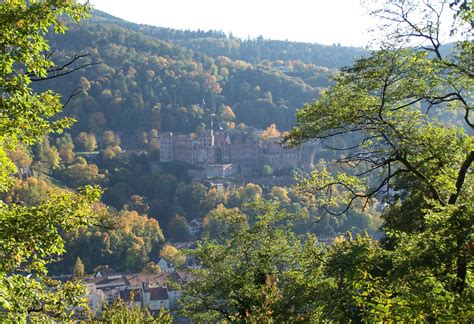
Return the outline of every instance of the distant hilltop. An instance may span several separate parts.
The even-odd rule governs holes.
[[[235,60],[242,60],[252,64],[256,64],[263,60],[276,61],[285,61],[298,60],[308,64],[313,64],[330,68],[339,68],[352,65],[354,59],[368,55],[370,51],[360,47],[342,46],[338,44],[328,45],[313,43],[266,39],[261,36],[256,38],[241,39],[233,36],[231,32],[228,36],[224,31],[207,30],[184,30],[133,23],[95,9],[90,20],[105,23],[112,23],[128,29],[136,31],[161,40],[174,42],[182,46],[214,57],[225,56]]]

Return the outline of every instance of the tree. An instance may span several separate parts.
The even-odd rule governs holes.
[[[203,223],[203,237],[209,239],[218,241],[225,240],[232,235],[237,231],[243,229],[240,227],[247,225],[247,216],[240,209],[236,208],[229,209],[220,204],[206,216]]]
[[[107,146],[119,146],[121,142],[121,141],[118,135],[116,135],[113,131],[109,130],[108,130],[103,133],[102,140],[106,147]]]
[[[150,208],[148,204],[147,204],[142,196],[136,195],[134,195],[130,197],[128,205],[129,209],[134,210],[140,214],[147,214]]]
[[[229,106],[225,106],[220,110],[221,118],[225,121],[231,121],[235,120],[235,116],[236,117],[231,107]]]
[[[105,175],[101,174],[96,164],[87,164],[87,161],[77,159],[75,163],[70,165],[66,168],[60,171],[59,174],[60,178],[65,181],[68,185],[72,187],[76,187],[83,186],[89,184],[100,184],[105,180]]]
[[[261,138],[265,140],[277,139],[281,137],[281,134],[277,128],[278,127],[274,124],[270,124],[263,132],[262,131]]]
[[[146,132],[142,132],[139,136],[138,141],[138,143],[137,143],[139,147],[146,148],[149,142],[148,134]]]
[[[15,168],[11,161],[5,154],[5,149],[11,149],[19,142],[29,145],[39,142],[44,135],[53,132],[60,132],[72,122],[71,118],[52,119],[64,107],[58,95],[52,91],[36,92],[31,88],[31,82],[49,79],[68,74],[77,69],[74,65],[57,65],[52,61],[49,46],[44,36],[48,30],[62,33],[67,29],[62,18],[65,15],[77,21],[87,16],[88,5],[81,5],[73,1],[29,1],[7,0],[0,3],[0,19],[2,30],[0,37],[0,108],[0,190],[4,191],[9,188]],[[77,194],[52,192],[47,200],[34,207],[0,202],[0,320],[9,322],[46,321],[51,318],[62,319],[68,316],[65,308],[81,304],[81,287],[72,282],[63,284],[48,278],[46,265],[53,259],[64,253],[64,242],[58,232],[91,224],[95,219],[89,205],[99,199],[100,191],[87,187]],[[74,62],[85,56],[75,56]]]
[[[50,147],[45,156],[46,162],[49,169],[55,170],[59,168],[61,160],[58,150],[57,151],[56,147]]]
[[[251,183],[247,183],[244,187],[240,187],[238,190],[240,197],[244,203],[245,202],[254,201],[260,199],[262,196],[262,189],[259,185]]]
[[[168,236],[169,238],[176,241],[187,241],[189,238],[189,233],[188,224],[185,218],[177,214],[175,214],[170,220],[167,227],[168,231],[167,230]]]
[[[291,200],[288,194],[289,194],[288,190],[284,187],[273,186],[271,189],[270,193],[270,197],[278,201],[284,206],[286,206],[290,204],[291,202]]]
[[[4,194],[0,194],[1,199],[7,203],[16,203],[25,204],[29,206],[33,206],[37,205],[48,198],[48,193],[53,189],[49,183],[44,180],[31,176],[25,179],[21,178],[15,179],[13,184],[8,192]]]
[[[63,161],[66,163],[71,163],[74,159],[75,154],[74,153],[74,149],[75,147],[72,139],[69,133],[64,135],[57,140],[58,149],[59,148],[58,152],[61,159]]]
[[[183,253],[173,246],[171,245],[164,245],[160,251],[160,257],[164,258],[168,261],[172,263],[175,267],[180,267],[185,264],[186,258]]]
[[[78,135],[77,140],[81,145],[85,151],[89,152],[93,151],[97,149],[97,145],[96,138],[94,133],[90,133],[82,132]]]
[[[269,177],[269,176],[273,175],[273,170],[271,166],[272,165],[264,164],[262,168],[262,172],[263,176]]]
[[[7,205],[3,202],[0,206],[1,224],[0,228],[1,264],[0,273],[1,309],[0,314],[2,318],[21,321],[28,316],[45,320],[49,317],[62,318],[67,316],[66,308],[81,303],[82,288],[72,282],[63,284],[48,278],[46,265],[52,260],[65,252],[65,244],[58,230],[66,231],[89,225],[94,221],[94,214],[90,207],[92,202],[99,199],[98,191],[87,187],[81,194],[65,193],[51,193],[47,200],[35,207],[31,207],[15,204]]]
[[[255,218],[252,225],[247,224],[247,217],[226,219],[233,229],[222,243],[212,240],[202,241],[192,253],[201,261],[202,269],[193,272],[193,280],[183,287],[183,295],[180,301],[184,315],[197,321],[262,322],[285,322],[289,321],[308,322],[318,319],[320,306],[314,303],[320,287],[324,286],[313,273],[318,273],[322,263],[319,259],[315,259],[312,255],[319,255],[322,249],[311,235],[298,237],[290,230],[292,217],[279,208],[278,204],[259,201],[248,209]],[[221,217],[233,216],[235,213],[224,213]]]
[[[388,205],[384,214],[386,235],[385,249],[378,254],[385,254],[392,267],[377,266],[383,259],[378,259],[370,269],[371,278],[366,280],[374,285],[377,281],[387,289],[385,296],[394,307],[391,316],[437,320],[468,319],[472,302],[472,279],[469,272],[473,262],[472,239],[474,200],[472,164],[474,160],[473,140],[472,95],[474,76],[472,72],[472,43],[463,32],[471,27],[462,10],[472,13],[472,4],[463,3],[469,9],[457,9],[455,0],[451,12],[454,17],[454,24],[443,30],[442,12],[448,10],[448,1],[418,3],[414,1],[387,1],[381,9],[373,12],[392,26],[380,50],[356,62],[354,66],[344,70],[336,79],[336,84],[314,103],[306,105],[297,115],[297,125],[286,138],[291,145],[317,139],[329,148],[345,152],[337,163],[350,171],[334,174],[325,169],[317,170],[299,185],[300,193],[311,198],[323,217],[343,215],[354,207],[362,209],[374,199],[383,200]],[[445,55],[441,47],[441,35],[455,35],[449,54]],[[332,147],[327,139],[344,138],[346,146]],[[400,47],[401,41],[418,42],[418,46]],[[447,115],[448,109],[460,113]]]
[[[107,121],[103,113],[101,112],[94,112],[89,116],[88,120],[88,124],[90,131],[98,134],[102,132],[106,126],[107,125]]]
[[[8,156],[13,163],[18,167],[29,168],[32,162],[32,158],[28,150],[25,146],[21,144],[17,144],[15,148],[11,151],[7,151]]]
[[[132,306],[128,305],[121,299],[117,299],[111,306],[106,308],[103,312],[100,317],[100,321],[108,323],[148,323],[171,324],[173,321],[173,317],[167,310],[161,309],[157,315],[154,318],[147,309],[143,309],[138,306]]]
[[[80,257],[77,257],[75,263],[73,270],[73,273],[74,277],[79,278],[83,278],[84,276],[84,265]]]
[[[150,262],[146,264],[144,268],[142,268],[141,273],[148,274],[157,274],[161,272],[160,266],[154,263],[154,262]]]
[[[208,188],[204,185],[200,183],[195,183],[188,185],[182,185],[178,186],[176,190],[175,195],[178,201],[180,207],[184,209],[187,219],[190,220],[197,217],[201,217],[208,213],[211,208],[209,198]]]
[[[33,146],[33,150],[34,156],[39,161],[35,161],[33,168],[37,170],[41,170],[45,173],[49,173],[52,170],[58,169],[60,166],[61,159],[58,151],[56,147],[50,145],[48,136],[43,136],[41,142],[37,143]]]
[[[106,160],[111,160],[115,158],[116,157],[116,153],[109,147],[107,147],[103,152],[103,158]]]
[[[134,211],[121,210],[118,215],[116,228],[109,233],[110,241],[110,245],[115,247],[116,251],[111,257],[115,264],[115,268],[121,270],[138,271],[144,267],[149,261],[149,254],[160,242],[165,241],[159,223],[155,219],[149,218],[145,215],[140,215]]]
[[[61,261],[52,265],[50,270],[56,273],[62,273],[69,270],[79,256],[87,269],[95,269],[100,266],[106,266],[115,271],[130,272],[142,271],[150,262],[149,254],[161,245],[164,239],[159,223],[154,219],[141,215],[134,211],[123,210],[119,212],[110,209],[104,204],[94,204],[94,212],[102,221],[100,225],[70,230],[63,235],[66,242],[67,252]]]

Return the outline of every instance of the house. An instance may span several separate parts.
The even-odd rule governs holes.
[[[200,269],[202,268],[201,263],[200,263],[198,258],[194,256],[187,256],[186,259],[185,263],[185,267],[188,269]]]
[[[263,153],[264,151],[263,159],[263,163],[271,165],[274,171],[278,170],[289,169],[296,169],[299,165],[300,157],[300,153],[298,148],[293,148],[289,149],[284,147],[279,143],[270,141],[262,142]]]
[[[148,307],[151,312],[158,312],[161,308],[168,309],[170,307],[168,291],[167,288],[159,287],[155,287],[153,288],[149,288],[144,291],[144,298],[143,303],[144,307]]]
[[[172,276],[173,272],[162,272],[157,274],[141,274],[127,275],[126,277],[128,284],[128,288],[139,289],[145,289],[157,287],[166,287],[166,283],[168,279],[168,277]]]
[[[200,217],[201,218],[196,218],[190,221],[188,225],[188,229],[189,233],[191,236],[195,236],[199,234],[202,231],[204,218]]]
[[[126,286],[126,281],[123,275],[111,275],[113,276],[108,276],[95,282],[95,285],[97,289],[113,289],[115,288],[120,289],[124,289]]]
[[[85,297],[88,298],[89,308],[94,316],[99,316],[102,311],[103,305],[111,305],[116,299],[120,298],[130,307],[136,306],[137,307],[147,308],[153,313],[158,313],[161,308],[166,309],[176,309],[178,306],[177,301],[181,294],[181,284],[192,281],[191,274],[187,271],[181,271],[175,272],[171,264],[161,257],[158,265],[169,271],[156,274],[139,274],[103,276],[101,278],[93,277],[87,278],[85,283],[86,291]],[[84,309],[76,309],[81,312]]]
[[[180,290],[176,290],[168,288],[167,290],[169,298],[169,308],[174,309],[178,308],[178,305],[177,300],[181,297],[182,293],[182,291]]]
[[[105,295],[105,299],[108,304],[112,304],[115,299],[119,298],[119,292],[125,289],[127,285],[125,278],[121,275],[114,275],[112,276],[108,276],[95,282],[95,288],[103,291]]]
[[[169,262],[165,259],[160,257],[156,263],[160,268],[162,272],[168,272],[166,273],[172,272],[176,271],[175,270],[174,266]]]
[[[143,305],[143,294],[142,289],[135,289],[127,288],[125,289],[120,291],[119,294],[119,298],[129,305],[129,307],[134,307],[134,306],[138,307],[142,307]]]
[[[85,293],[84,297],[87,299],[88,305],[86,309],[83,307],[72,307],[73,311],[81,316],[85,315],[84,311],[89,314],[89,311],[92,316],[96,316],[102,313],[103,306],[106,302],[106,298],[105,293],[101,290],[96,289],[94,282],[89,281],[85,283]]]

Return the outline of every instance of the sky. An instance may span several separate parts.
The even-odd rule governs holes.
[[[242,38],[262,36],[266,39],[273,39],[317,43],[329,45],[336,44],[365,47],[371,38],[367,31],[370,26],[370,19],[361,5],[359,0],[89,0],[95,8],[131,22],[178,29],[203,30],[222,30],[228,35],[230,31],[234,36]]]

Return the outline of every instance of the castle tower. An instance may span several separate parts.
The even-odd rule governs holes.
[[[160,148],[160,162],[169,162],[173,160],[174,160],[174,139],[173,134],[174,133],[170,132],[168,133],[164,133],[160,134],[159,138]]]
[[[211,148],[215,147],[215,138],[213,129],[214,123],[213,119],[214,119],[215,114],[211,114],[210,129],[208,130],[202,130],[199,134],[198,140],[199,142],[199,147],[202,148]]]
[[[210,130],[202,130],[199,135],[198,139],[200,148],[213,148],[215,145],[215,139],[214,134],[212,129]]]

